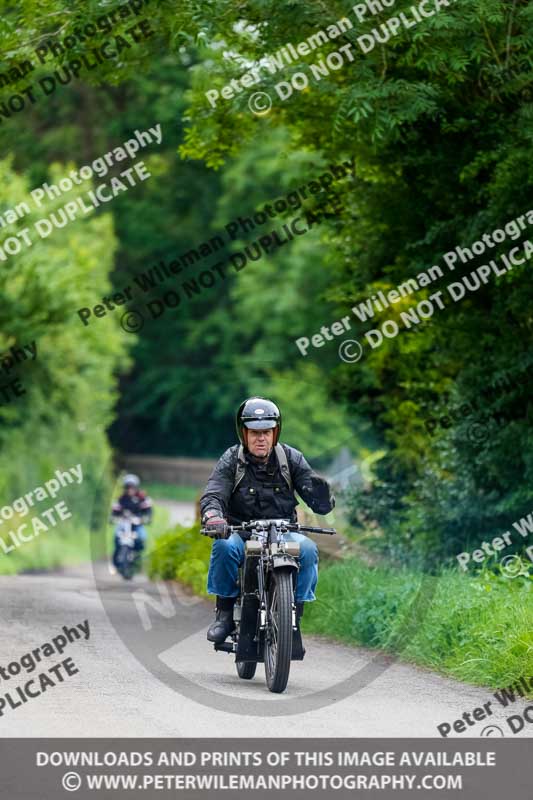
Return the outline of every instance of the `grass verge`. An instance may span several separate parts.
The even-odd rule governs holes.
[[[153,499],[168,500],[172,500],[180,502],[195,502],[202,491],[199,488],[160,483],[148,483],[142,485],[142,489]]]
[[[405,659],[466,682],[498,688],[533,673],[533,598],[531,578],[520,578],[510,580],[487,571],[474,576],[462,575],[451,569],[443,570],[438,576],[429,576],[414,570],[389,568],[382,566],[370,568],[354,558],[331,565],[321,571],[316,602],[306,609],[305,629],[311,632],[325,634],[347,642],[390,651]]]
[[[22,542],[19,547],[7,553],[0,553],[0,575],[10,575],[24,572],[45,570],[77,565],[90,560],[90,534],[86,527],[62,523],[61,528],[52,528],[27,542]],[[103,558],[105,554],[105,548],[99,546],[97,556]],[[5,541],[12,547],[11,540],[5,536]]]

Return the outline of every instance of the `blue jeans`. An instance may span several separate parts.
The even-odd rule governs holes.
[[[144,549],[146,543],[147,537],[147,531],[143,525],[134,526],[134,529],[137,534],[137,537],[134,544],[134,550],[140,551]],[[118,528],[118,524],[115,529],[114,544],[114,551],[112,561],[114,566],[117,567],[116,561],[116,557],[118,553],[119,543],[117,534]]]
[[[236,597],[239,593],[237,582],[239,566],[243,563],[245,548],[244,541],[237,533],[233,533],[228,539],[215,540],[212,549],[208,574],[207,589],[208,593],[226,597]],[[286,541],[296,541],[300,543],[299,570],[297,577],[295,599],[298,602],[315,600],[315,590],[318,579],[318,564],[319,558],[317,545],[307,537],[297,532],[289,532],[283,535]]]

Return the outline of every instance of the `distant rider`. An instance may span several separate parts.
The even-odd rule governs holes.
[[[233,608],[238,591],[237,580],[239,567],[244,557],[244,542],[237,533],[228,536],[228,525],[235,525],[254,519],[281,518],[297,522],[295,490],[311,509],[321,515],[329,513],[336,504],[327,481],[314,473],[301,452],[285,444],[278,443],[282,423],[280,411],[274,403],[263,398],[253,397],[243,402],[237,411],[236,426],[241,445],[235,445],[226,450],[212,472],[200,502],[203,525],[216,540],[213,544],[208,575],[207,592],[216,595],[216,618],[207,631],[208,640],[217,643],[223,642],[234,628]],[[288,532],[284,539],[300,542],[300,567],[297,577],[295,597],[298,621],[303,613],[303,603],[315,600],[314,592],[318,578],[318,548],[312,540],[298,532]]]
[[[123,480],[123,494],[112,504],[112,520],[127,516],[140,519],[139,523],[131,525],[137,534],[135,542],[135,549],[140,551],[144,549],[147,537],[147,533],[144,524],[151,523],[153,508],[152,501],[140,487],[140,480],[138,476],[133,474],[127,474]],[[116,558],[118,553],[119,543],[117,535],[118,529],[118,524],[115,530],[114,544],[113,565],[117,568]]]

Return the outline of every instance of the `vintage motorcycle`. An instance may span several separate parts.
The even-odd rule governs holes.
[[[116,558],[116,564],[119,572],[125,580],[130,580],[139,568],[141,559],[140,552],[135,546],[138,535],[136,527],[143,523],[141,518],[124,511],[117,524],[117,519],[112,520],[117,526],[115,532],[118,542],[118,546]]]
[[[336,529],[305,526],[282,519],[264,519],[250,521],[237,526],[229,526],[227,534],[238,533],[245,541],[245,557],[239,572],[239,593],[234,606],[235,629],[231,636],[232,642],[214,643],[214,649],[235,654],[237,674],[241,679],[250,679],[254,677],[258,663],[264,662],[267,686],[271,692],[280,693],[284,691],[288,682],[291,660],[303,660],[305,652],[297,619],[294,592],[298,570],[299,542],[285,541],[284,534],[289,532],[335,534]],[[201,532],[207,536],[207,530],[203,528]]]

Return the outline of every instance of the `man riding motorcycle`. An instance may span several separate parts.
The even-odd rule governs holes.
[[[139,518],[141,522],[133,526],[137,534],[135,542],[135,550],[142,551],[145,546],[147,534],[144,524],[150,524],[152,517],[152,500],[140,488],[140,480],[138,476],[133,474],[127,474],[123,480],[124,493],[113,503],[111,515],[114,520],[126,515]],[[119,550],[119,540],[117,536],[118,525],[114,537],[114,550],[112,562],[115,569],[117,568],[116,558]]]
[[[295,490],[311,509],[321,515],[328,514],[336,504],[328,483],[313,472],[301,452],[285,444],[279,443],[282,421],[278,407],[267,399],[253,397],[244,401],[238,409],[236,420],[237,432],[241,445],[235,445],[226,450],[212,472],[200,502],[202,524],[214,541],[210,561],[207,590],[211,594],[216,594],[216,618],[207,631],[207,640],[221,644],[234,629],[233,608],[238,592],[238,570],[244,559],[244,542],[237,532],[227,537],[228,525],[235,525],[254,519],[279,518],[297,522]],[[297,532],[289,532],[284,538],[300,542],[300,554],[295,596],[298,621],[302,616],[304,602],[314,601],[318,575],[318,548],[312,540]]]

